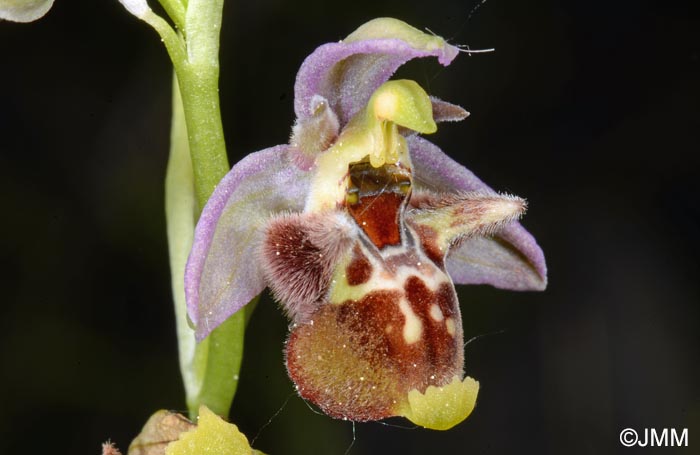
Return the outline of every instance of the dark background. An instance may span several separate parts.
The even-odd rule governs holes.
[[[358,424],[352,454],[402,453],[524,454],[696,453],[700,444],[700,276],[699,272],[700,28],[697,2],[490,0],[468,20],[477,1],[399,0],[338,2],[269,0],[253,2],[230,1],[225,8],[221,61],[222,106],[231,162],[252,151],[286,141],[293,121],[293,79],[300,62],[319,44],[340,39],[370,18],[390,15],[474,48],[496,47],[496,53],[460,57],[446,70],[432,61],[411,62],[399,75],[416,79],[432,94],[465,106],[473,115],[462,124],[444,124],[432,140],[495,188],[524,196],[531,204],[524,225],[535,234],[548,259],[550,285],[545,293],[517,293],[482,287],[460,288],[466,338],[486,334],[466,347],[466,372],[482,382],[478,406],[468,421],[445,433],[375,424]],[[116,1],[60,0],[43,20],[27,25],[0,22],[0,200],[2,204],[2,315],[0,319],[0,453],[96,454],[108,437],[125,449],[150,414],[158,408],[185,409],[176,352],[163,212],[163,181],[168,148],[170,64],[155,32],[126,12]],[[287,321],[268,297],[258,306],[247,334],[247,349],[232,418],[251,439],[271,419],[254,445],[271,454],[343,454],[352,442],[352,424],[316,414],[294,394],[281,360]],[[689,428],[689,448],[623,449],[617,439],[621,428]],[[388,423],[408,427],[401,419]]]

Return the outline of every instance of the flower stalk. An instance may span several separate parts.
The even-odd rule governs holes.
[[[245,319],[243,313],[230,318],[201,343],[196,343],[193,330],[188,323],[184,293],[184,270],[193,238],[194,228],[200,213],[218,183],[229,169],[220,111],[218,86],[219,72],[218,56],[223,0],[192,0],[185,2],[178,0],[159,0],[179,31],[175,31],[168,22],[156,14],[141,0],[120,0],[130,12],[153,27],[160,36],[168,52],[174,67],[170,158],[166,175],[166,212],[173,296],[175,308],[180,365],[190,417],[195,419],[202,404],[217,414],[227,417],[236,389],[242,356]]]

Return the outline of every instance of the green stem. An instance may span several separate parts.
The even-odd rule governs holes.
[[[219,106],[218,85],[218,68],[199,68],[194,65],[187,63],[181,67],[176,66],[189,136],[189,144],[194,174],[195,190],[199,207],[203,208],[218,183],[229,170]]]
[[[149,10],[142,16],[140,18],[154,28],[161,38],[176,69],[181,63],[186,61],[187,55],[185,44],[181,36],[179,36],[165,20],[151,11]]]
[[[219,105],[218,84],[219,72],[218,55],[222,0],[190,0],[186,10],[184,36],[178,36],[164,20],[153,13],[148,13],[142,18],[157,30],[165,44],[174,66],[177,84],[173,89],[173,113],[171,139],[171,151],[166,178],[166,209],[172,280],[181,367],[190,417],[196,418],[200,405],[204,404],[217,414],[227,417],[236,390],[242,357],[245,322],[244,312],[238,312],[216,329],[201,343],[195,344],[194,332],[188,324],[184,288],[184,272],[187,256],[192,243],[195,221],[218,183],[229,170]]]
[[[218,80],[219,76],[219,40],[222,18],[223,0],[189,0],[185,17],[185,28],[187,35],[187,63],[178,69],[176,64],[180,83],[189,134],[189,139],[195,179],[195,188],[200,206],[203,207],[218,183],[229,170],[219,106]]]
[[[187,259],[192,243],[198,204],[194,189],[196,181],[193,170],[186,124],[186,116],[176,78],[174,76],[171,151],[166,176],[166,214],[170,255],[172,289],[175,306],[177,335],[179,348],[180,367],[185,388],[187,405],[192,418],[196,417],[200,404],[206,404],[214,413],[227,416],[237,387],[239,370],[243,354],[243,339],[245,320],[244,312],[240,312],[229,319],[198,345],[195,341],[194,332],[188,324],[183,278]]]
[[[182,0],[159,0],[159,2],[176,26],[178,30],[183,31],[185,27],[185,23],[186,5]]]

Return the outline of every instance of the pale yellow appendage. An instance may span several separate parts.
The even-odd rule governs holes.
[[[479,387],[479,383],[469,376],[462,380],[455,376],[452,382],[442,387],[429,386],[423,394],[414,389],[408,393],[407,403],[399,414],[416,424],[423,427],[436,430],[447,430],[465,420],[471,413],[475,406]]]

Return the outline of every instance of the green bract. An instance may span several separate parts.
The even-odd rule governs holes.
[[[165,451],[165,455],[201,455],[205,454],[228,455],[252,455],[261,453],[251,448],[246,437],[238,429],[236,425],[226,422],[207,408],[203,406],[199,412],[199,418],[197,427],[182,434],[178,440],[168,445]]]

